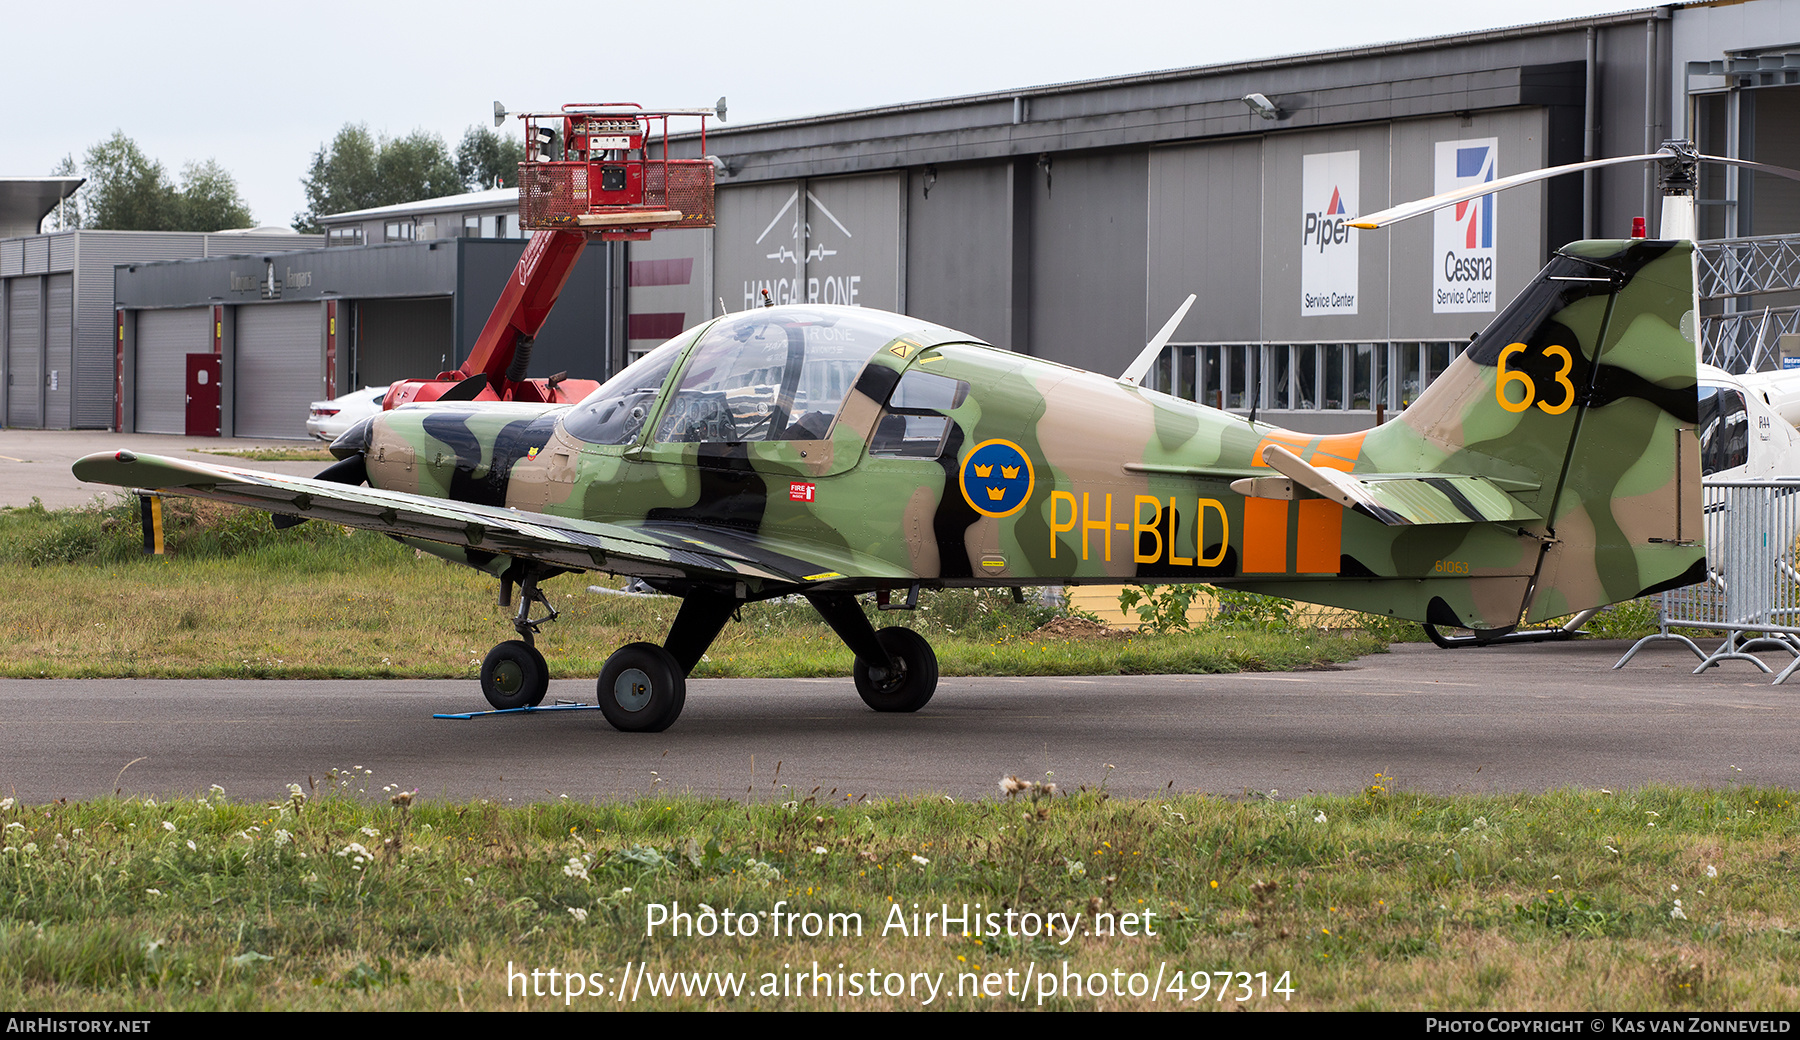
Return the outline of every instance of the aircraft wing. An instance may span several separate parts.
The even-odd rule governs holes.
[[[395,536],[446,544],[470,551],[521,558],[578,570],[599,570],[631,576],[823,586],[835,581],[863,578],[903,579],[912,577],[889,564],[849,551],[811,545],[790,546],[758,536],[731,534],[690,523],[614,524],[517,510],[122,451],[92,454],[74,463],[74,474],[82,480],[211,499]]]

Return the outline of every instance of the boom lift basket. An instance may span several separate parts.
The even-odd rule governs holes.
[[[714,227],[714,163],[709,159],[670,159],[668,121],[671,116],[697,116],[701,119],[700,152],[705,154],[705,119],[711,110],[645,111],[635,104],[566,104],[559,113],[525,113],[528,161],[520,163],[520,219],[523,229],[584,231],[604,239],[643,239],[656,229]]]

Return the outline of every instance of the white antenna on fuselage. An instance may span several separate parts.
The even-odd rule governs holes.
[[[1119,378],[1120,382],[1135,386],[1140,385],[1143,377],[1158,358],[1188,311],[1196,300],[1196,295],[1190,293],[1186,299],[1128,367]]]

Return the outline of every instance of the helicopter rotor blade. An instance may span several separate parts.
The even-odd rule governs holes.
[[[1409,202],[1370,214],[1358,216],[1346,222],[1349,226],[1361,229],[1377,229],[1465,201],[1510,188],[1580,171],[1628,163],[1659,160],[1674,157],[1672,151],[1602,159],[1550,168],[1518,174]]]
[[[1360,229],[1377,229],[1459,203],[1514,187],[1581,171],[1637,162],[1697,161],[1736,166],[1793,180],[1800,180],[1800,171],[1747,160],[1677,151],[1669,147],[1653,153],[1609,158],[1564,165],[1510,176],[1406,203],[1349,220],[1347,225]]]

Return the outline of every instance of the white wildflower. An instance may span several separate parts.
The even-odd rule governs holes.
[[[590,880],[586,866],[580,857],[570,857],[563,868],[563,873],[567,876],[578,879],[584,882]]]
[[[4,799],[0,799],[0,811],[10,811],[16,803],[14,798],[9,797]]]
[[[175,832],[176,828],[175,824],[170,821],[164,821],[162,824],[164,830],[171,832]]]
[[[1681,902],[1678,898],[1674,903],[1673,907],[1670,912],[1670,918],[1674,920],[1688,920],[1681,906]]]
[[[372,861],[373,857],[369,850],[359,843],[352,842],[336,854],[338,857],[350,859],[356,869],[360,869],[361,865]]]
[[[162,893],[159,889],[153,888],[146,888],[145,891],[149,895],[161,897]]]
[[[589,913],[584,909],[576,907],[567,907],[568,911],[575,920],[579,923],[585,923]]]
[[[1065,859],[1066,869],[1069,876],[1074,877],[1083,877],[1086,873],[1083,861],[1071,861]]]
[[[812,850],[815,855],[825,855],[829,852],[824,846],[814,846]]]
[[[360,828],[360,833],[373,839],[379,839],[381,836],[379,831],[374,828],[367,826]]]
[[[225,795],[225,790],[219,785],[215,783],[209,786],[209,794],[216,799],[222,799]]]
[[[284,829],[277,829],[273,836],[276,846],[283,846],[289,844],[293,839],[292,833]]]
[[[1709,864],[1705,869],[1705,873],[1708,878],[1715,878],[1718,876],[1718,872],[1714,866]]]
[[[197,851],[197,845],[195,841],[190,839],[185,842],[190,851]]]
[[[1313,819],[1316,824],[1324,824],[1328,822],[1326,814],[1322,811],[1317,811]]]
[[[914,863],[922,867],[929,866],[930,860],[918,854],[913,854],[911,858]]]

